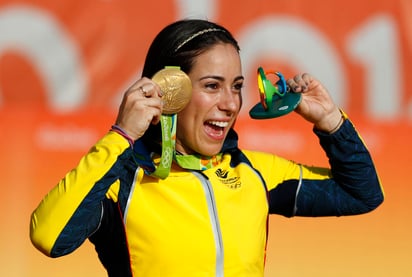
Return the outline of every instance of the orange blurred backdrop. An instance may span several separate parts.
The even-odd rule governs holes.
[[[50,0],[26,1],[0,0],[0,175],[2,179],[0,209],[0,243],[1,276],[106,276],[89,241],[73,253],[58,259],[47,258],[32,246],[29,239],[29,216],[41,199],[99,138],[105,134],[114,121],[123,92],[140,74],[148,46],[159,30],[172,21],[182,18],[207,18],[222,24],[231,30],[240,43],[245,81],[243,112],[236,125],[242,147],[270,151],[291,159],[308,164],[326,165],[327,161],[311,131],[312,126],[294,114],[271,120],[251,120],[247,112],[258,100],[256,70],[258,66],[281,71],[288,77],[302,71],[311,72],[327,86],[337,103],[349,114],[371,150],[385,190],[386,200],[376,211],[362,216],[331,218],[286,218],[275,216],[270,217],[270,232],[265,276],[412,276],[412,217],[408,209],[412,191],[407,174],[411,169],[412,94],[407,82],[412,73],[412,2],[407,0],[324,1],[320,0],[260,0],[250,1],[218,0],[144,1]]]

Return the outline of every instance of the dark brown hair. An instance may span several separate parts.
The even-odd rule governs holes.
[[[206,20],[196,19],[185,19],[173,23],[167,26],[162,30],[158,34],[153,41],[148,51],[143,69],[142,76],[151,78],[156,72],[162,69],[166,66],[179,66],[184,72],[189,73],[193,65],[194,59],[199,55],[206,51],[218,43],[228,43],[232,45],[239,51],[238,43],[227,29],[215,23]]]
[[[233,45],[238,52],[240,51],[238,43],[227,29],[215,23],[206,20],[196,19],[180,20],[170,24],[160,31],[153,41],[147,53],[143,70],[142,77],[146,77],[150,78],[157,72],[167,66],[177,66],[186,73],[190,73],[196,57],[208,50],[215,45],[221,43],[227,43]],[[153,151],[160,153],[161,130],[159,125],[151,125],[145,133],[142,138],[146,145]]]

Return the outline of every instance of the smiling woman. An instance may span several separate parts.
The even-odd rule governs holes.
[[[237,50],[233,45],[220,43],[212,47],[197,58],[189,74],[192,81],[193,91],[193,96],[189,104],[179,115],[176,148],[181,154],[193,154],[197,153],[206,156],[213,156],[220,152],[225,138],[233,124],[239,112],[241,104],[241,91],[243,80],[239,55]]]
[[[234,125],[242,104],[243,77],[238,44],[228,30],[217,24],[204,20],[181,20],[166,26],[154,39],[147,55],[142,77],[124,93],[115,124],[111,129],[50,192],[32,214],[30,235],[34,245],[47,256],[56,257],[71,253],[88,238],[95,246],[101,261],[110,276],[263,276],[269,213],[287,216],[335,216],[361,214],[372,211],[384,201],[379,179],[370,155],[350,120],[333,101],[325,87],[310,74],[299,74],[287,80],[288,86],[302,98],[295,111],[314,126],[314,132],[331,163],[328,168],[305,166],[270,153],[239,149]],[[163,91],[151,77],[167,66],[178,67],[189,76],[192,87],[192,97],[187,105],[175,115],[163,115]],[[155,175],[163,160],[173,161],[164,176]],[[166,146],[173,151],[163,151]]]

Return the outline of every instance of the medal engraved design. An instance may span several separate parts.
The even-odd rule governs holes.
[[[153,81],[159,85],[163,93],[162,98],[164,102],[163,110],[163,114],[175,114],[182,110],[188,103],[190,101],[192,92],[192,87],[190,78],[181,70],[177,67],[166,67],[155,74],[152,78]]]

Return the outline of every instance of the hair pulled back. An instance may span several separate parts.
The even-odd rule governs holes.
[[[219,43],[228,43],[232,45],[239,51],[238,43],[227,29],[215,23],[206,20],[198,19],[187,19],[180,20],[170,24],[160,31],[153,41],[148,51],[143,69],[142,76],[150,78],[158,71],[162,69],[166,66],[179,66],[182,71],[189,73],[193,65],[195,58],[215,45]]]

